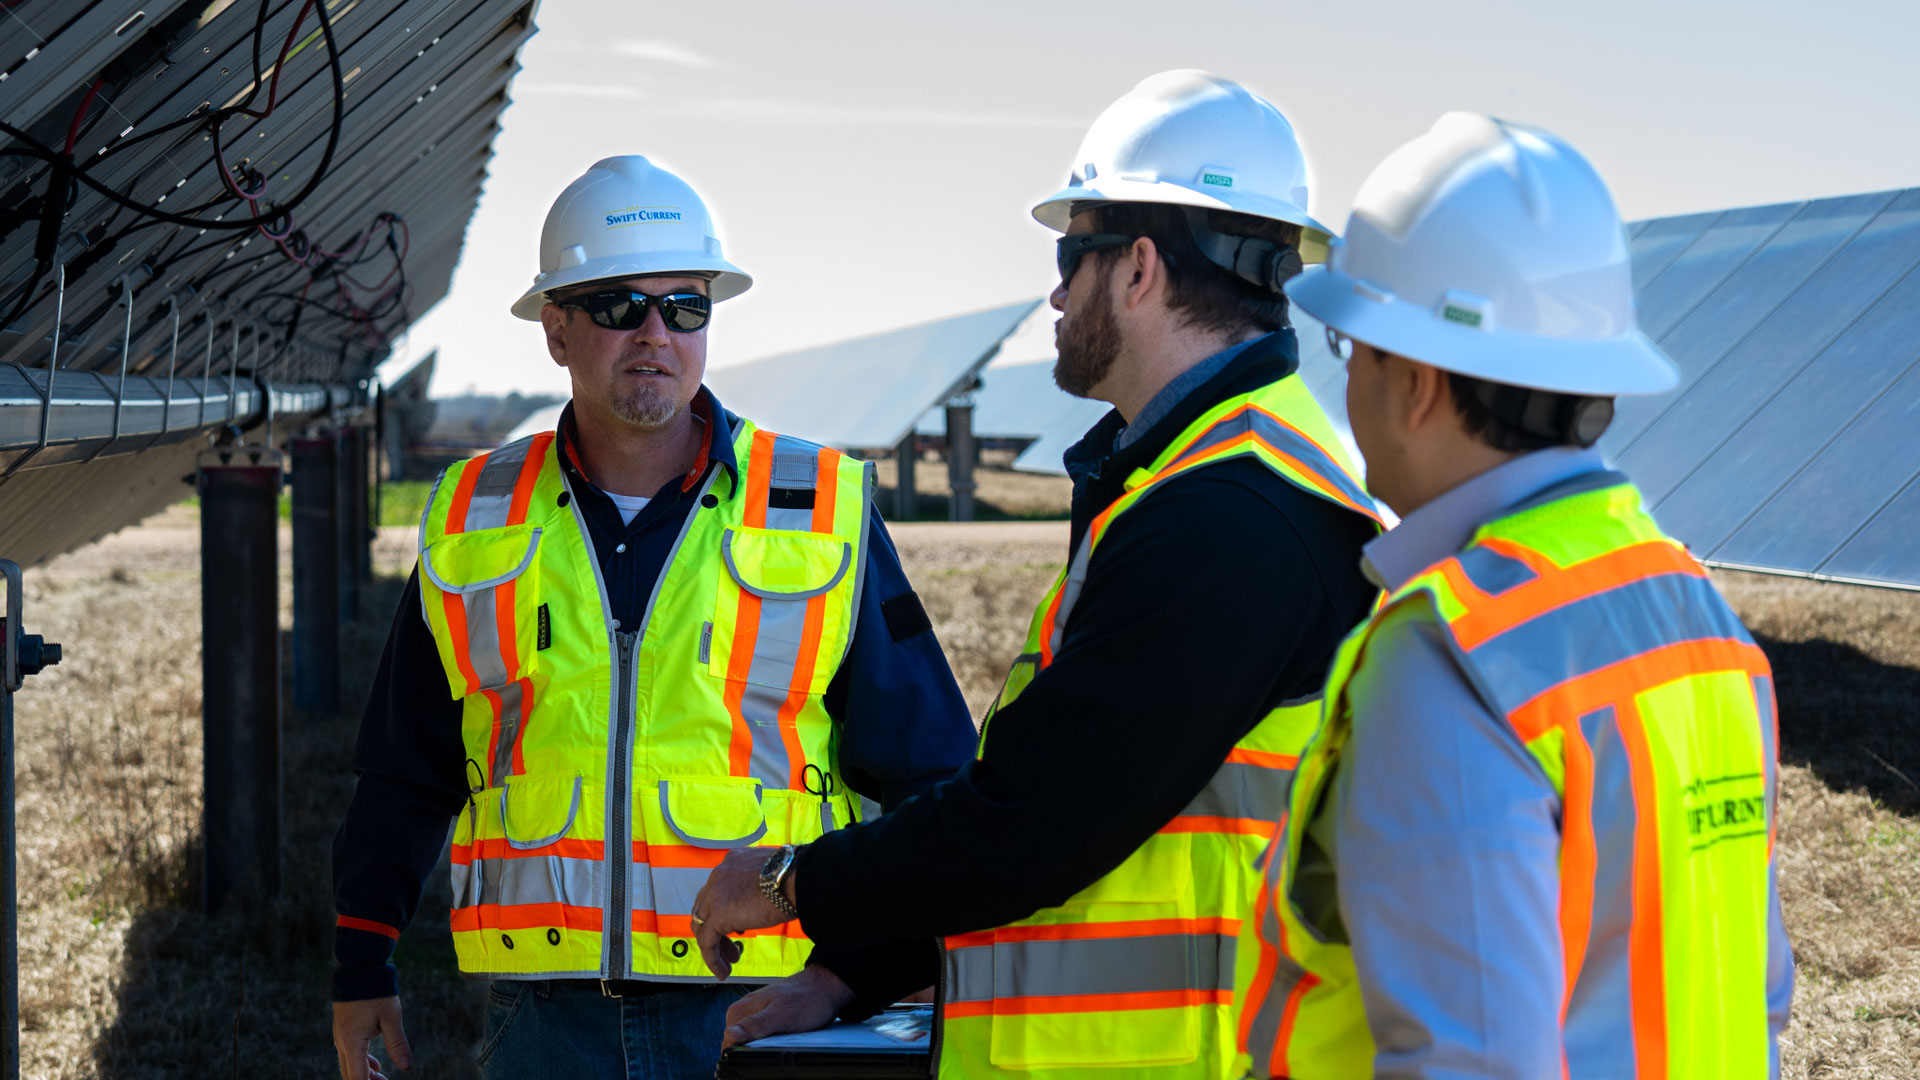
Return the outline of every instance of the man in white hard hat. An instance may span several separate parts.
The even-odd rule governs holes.
[[[892,806],[965,762],[974,732],[962,697],[869,498],[872,467],[833,450],[761,428],[726,411],[702,385],[711,305],[743,293],[751,279],[726,259],[703,201],[682,179],[638,156],[603,159],[559,196],[542,229],[540,273],[512,312],[541,324],[552,359],[569,372],[574,395],[557,426],[443,471],[423,512],[418,570],[401,603],[353,755],[360,784],[333,847],[337,912],[334,1035],[344,1078],[381,1075],[368,1041],[382,1034],[397,1065],[409,1066],[391,953],[452,828],[452,934],[461,971],[491,980],[479,1065],[487,1077],[688,1077],[713,1073],[726,1009],[745,989],[717,986],[693,945],[692,898],[727,849],[786,850],[859,819],[859,794]],[[799,971],[810,944],[790,925],[746,942],[743,975],[764,982]]]
[[[730,1011],[729,1042],[865,1014],[940,975],[939,1076],[1217,1078],[1232,1059],[1230,999],[1235,932],[1258,882],[1253,863],[1286,796],[1293,763],[1318,714],[1313,696],[1338,637],[1365,613],[1374,592],[1357,570],[1359,552],[1378,522],[1329,421],[1301,381],[1281,286],[1324,246],[1326,232],[1308,215],[1304,160],[1288,122],[1274,106],[1231,81],[1187,70],[1149,77],[1097,118],[1073,161],[1070,183],[1032,211],[1058,238],[1058,382],[1066,390],[1116,406],[1065,458],[1074,480],[1070,562],[1038,606],[1028,639],[984,725],[978,759],[957,777],[879,820],[813,842],[786,864],[778,895],[826,951],[903,941],[897,971],[836,969],[837,952],[788,983],[745,999]],[[720,937],[785,917],[757,888],[762,860],[739,854],[722,863],[697,903],[703,945],[723,973],[733,950]]]
[[[1773,1074],[1793,980],[1771,860],[1777,788],[1774,702],[1768,664],[1698,563],[1645,512],[1637,489],[1595,450],[1618,395],[1662,392],[1678,381],[1670,360],[1637,329],[1626,235],[1602,179],[1570,145],[1540,130],[1456,112],[1389,157],[1365,183],[1325,272],[1295,279],[1287,295],[1325,324],[1348,369],[1347,408],[1371,489],[1402,521],[1366,548],[1367,571],[1388,599],[1340,648],[1324,693],[1326,718],[1302,762],[1239,953],[1240,1066],[1258,1077],[1755,1078]]]

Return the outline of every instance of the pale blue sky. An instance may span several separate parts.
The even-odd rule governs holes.
[[[1028,217],[1030,204],[1060,186],[1084,129],[1104,106],[1149,73],[1176,67],[1201,67],[1246,83],[1288,113],[1311,157],[1313,213],[1338,227],[1362,178],[1389,151],[1450,109],[1472,109],[1551,128],[1595,161],[1628,218],[1920,185],[1920,78],[1914,75],[1920,4],[1909,0],[1792,3],[1770,0],[1563,2],[1064,2],[815,0],[650,7],[608,0],[545,0],[529,45],[450,297],[414,325],[406,349],[442,348],[434,392],[566,391],[565,375],[548,360],[537,328],[506,313],[534,273],[540,224],[554,195],[598,157],[641,152],[689,178],[719,217],[728,255],[757,279],[751,292],[716,309],[709,363],[722,365],[1042,294],[1053,285],[1051,234]]]

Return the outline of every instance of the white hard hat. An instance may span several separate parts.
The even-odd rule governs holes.
[[[685,180],[635,154],[599,160],[561,193],[546,217],[541,238],[539,271],[531,287],[511,308],[513,316],[536,321],[550,291],[595,281],[661,274],[681,274],[710,277],[710,297],[717,302],[738,295],[751,286],[751,277],[723,258],[721,243],[705,203]]]
[[[1358,194],[1346,229],[1323,272],[1300,275],[1287,283],[1285,293],[1302,309],[1338,332],[1386,351],[1467,376],[1510,385],[1587,396],[1656,393],[1676,386],[1679,374],[1670,359],[1637,328],[1628,245],[1614,202],[1596,170],[1570,145],[1548,132],[1468,113],[1446,113],[1426,134],[1399,148],[1371,173]]]
[[[1235,82],[1196,70],[1176,70],[1150,76],[1107,108],[1091,126],[1074,159],[1067,187],[1036,204],[1031,213],[1044,225],[1064,233],[1074,212],[1113,202],[1157,203],[1234,212],[1303,226],[1300,256],[1305,263],[1323,260],[1330,231],[1308,214],[1308,180],[1304,155],[1287,119],[1276,107]]]

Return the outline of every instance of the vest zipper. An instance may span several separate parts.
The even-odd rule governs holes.
[[[618,868],[611,881],[610,915],[614,925],[604,928],[604,934],[623,943],[624,947],[614,949],[611,956],[610,978],[618,979],[627,977],[631,962],[631,947],[628,887],[632,872],[631,809],[631,746],[634,722],[635,664],[639,632],[618,631],[613,635],[616,649],[614,754],[608,769],[614,788],[609,841]]]

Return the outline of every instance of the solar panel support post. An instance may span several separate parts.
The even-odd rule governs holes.
[[[363,471],[360,452],[361,440],[356,426],[348,425],[337,430],[335,481],[337,540],[337,567],[339,619],[342,624],[358,620],[360,614],[359,597],[359,548],[363,547],[366,517],[364,505],[364,483],[356,477],[356,471]]]
[[[372,582],[372,542],[376,536],[378,490],[371,473],[375,430],[363,423],[354,427],[355,439],[352,466],[355,492],[353,505],[356,517],[354,536],[355,580],[361,583]]]
[[[0,892],[5,898],[4,913],[0,915],[0,965],[4,966],[4,985],[0,985],[0,1022],[5,1023],[0,1035],[0,1080],[17,1080],[20,1075],[18,985],[17,894],[15,810],[13,697],[25,678],[61,661],[61,645],[46,642],[38,635],[27,635],[22,631],[23,588],[21,567],[9,560],[0,560],[0,574],[4,575],[7,591],[4,621],[0,619],[0,634],[4,635],[4,668],[0,675],[0,841],[4,841],[4,854],[0,856]]]
[[[895,520],[912,521],[917,515],[917,498],[915,468],[918,457],[917,432],[910,429],[894,449],[896,468],[895,504]]]
[[[339,475],[339,436],[337,431],[295,438],[292,442],[293,622],[293,704],[296,709],[329,712],[338,709],[339,633],[343,616],[340,508],[342,482]]]
[[[271,448],[230,446],[202,453],[197,478],[201,505],[205,847],[202,896],[207,912],[217,912],[229,903],[254,904],[278,895],[281,888],[281,717],[278,609],[278,500],[282,481],[283,457]]]
[[[971,395],[964,395],[949,400],[945,410],[947,434],[947,461],[951,493],[950,521],[971,523],[975,518],[975,483],[973,478],[976,451],[972,428],[973,401]]]

